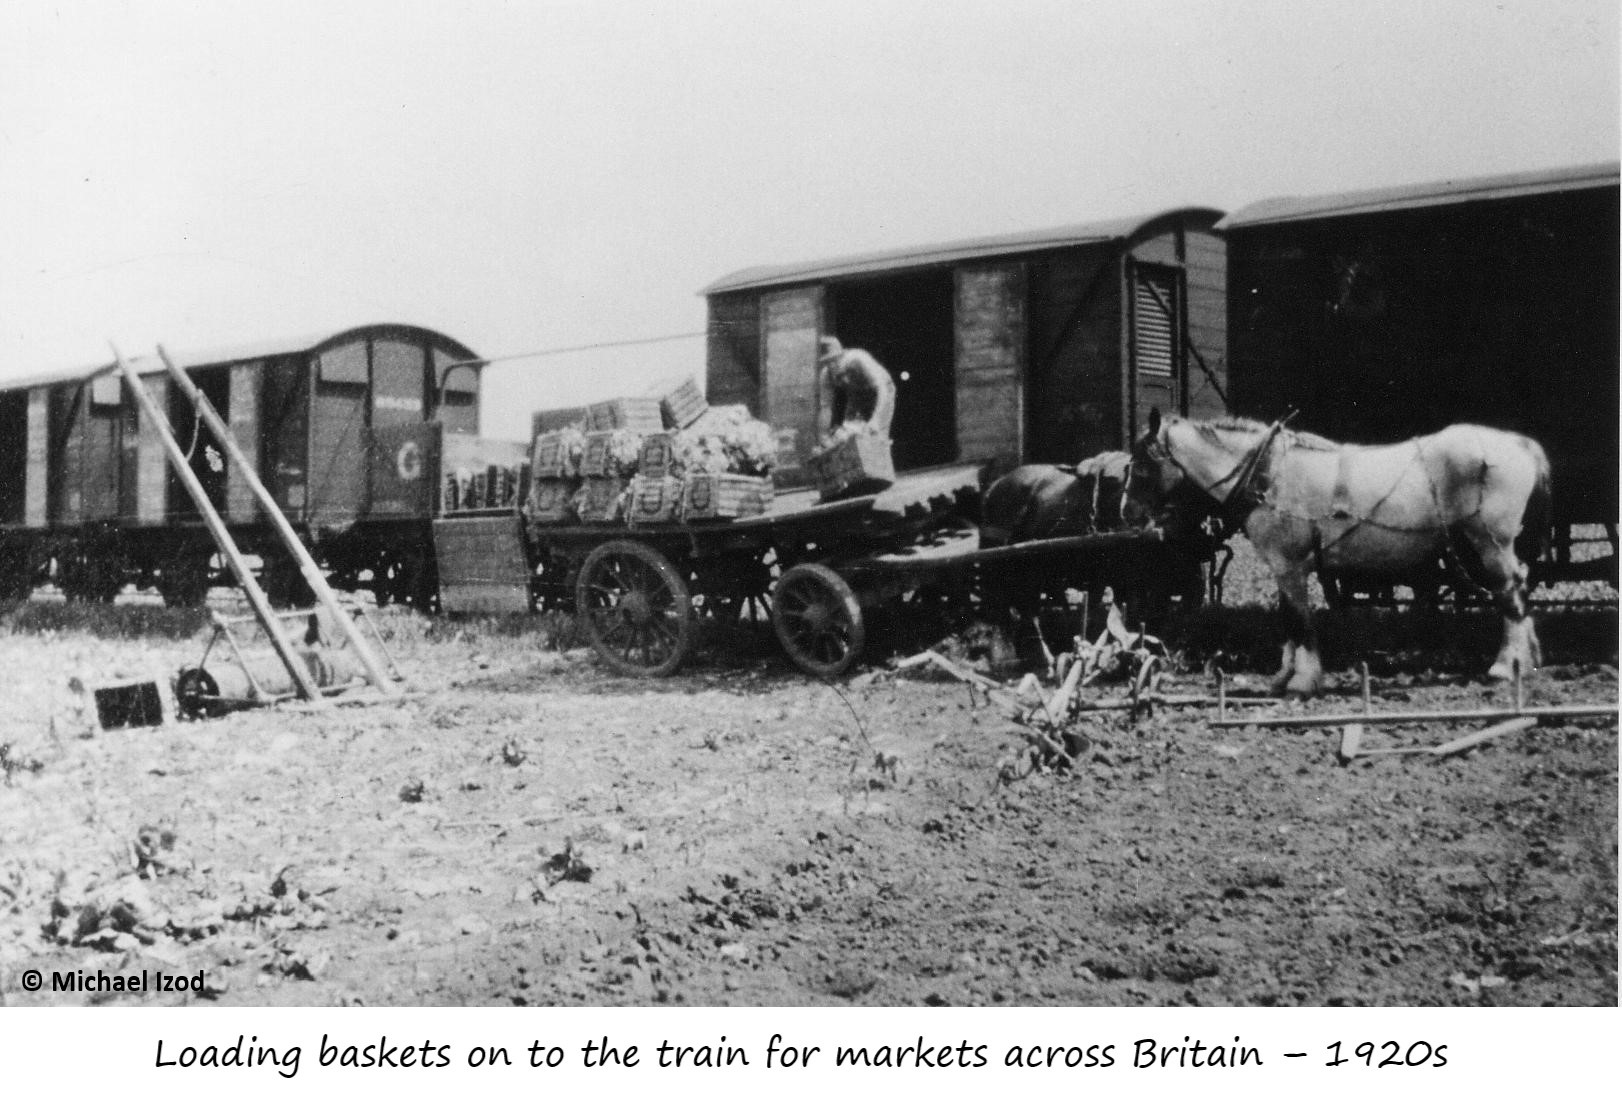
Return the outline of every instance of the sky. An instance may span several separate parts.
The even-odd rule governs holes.
[[[932,0],[440,2],[209,3],[5,0],[0,6],[0,378],[105,362],[111,340],[126,352],[201,349],[396,320],[440,329],[487,357],[663,338],[672,340],[502,361],[487,369],[483,427],[487,436],[524,438],[530,410],[607,398],[704,365],[702,287],[737,269],[1205,205],[1230,210],[1263,198],[1546,168],[1619,158],[1618,7],[1614,0],[1363,0],[1355,4],[1268,0]]]

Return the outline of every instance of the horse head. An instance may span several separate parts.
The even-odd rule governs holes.
[[[1272,447],[1283,422],[1268,425],[1241,418],[1200,421],[1174,416],[1163,419],[1152,410],[1147,432],[1134,443],[1126,496],[1127,521],[1137,526],[1152,523],[1166,532],[1215,517],[1231,529],[1258,504],[1254,486],[1268,467]]]
[[[1185,480],[1185,473],[1172,457],[1164,440],[1171,422],[1163,422],[1158,408],[1153,408],[1150,413],[1147,431],[1132,444],[1122,497],[1122,518],[1129,526],[1139,527],[1161,522],[1178,488]]]

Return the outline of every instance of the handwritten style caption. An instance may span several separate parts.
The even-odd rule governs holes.
[[[456,1044],[428,1039],[391,1042],[388,1036],[363,1043],[337,1040],[324,1033],[312,1054],[320,1068],[369,1070],[526,1067],[552,1070],[575,1064],[584,1069],[720,1069],[762,1066],[767,1070],[847,1069],[977,1069],[994,1065],[1006,1069],[1188,1069],[1222,1071],[1280,1063],[1315,1062],[1325,1067],[1410,1068],[1447,1066],[1447,1044],[1424,1041],[1335,1040],[1303,1050],[1278,1051],[1268,1055],[1235,1037],[1229,1042],[1212,1043],[1185,1035],[1177,1042],[1145,1037],[1128,1042],[993,1045],[965,1040],[933,1042],[922,1036],[902,1044],[823,1045],[788,1042],[780,1032],[762,1043],[737,1044],[723,1035],[715,1043],[691,1043],[660,1039],[657,1044],[616,1042],[606,1035],[569,1048],[537,1040],[516,1044]],[[306,1047],[240,1035],[224,1043],[184,1043],[162,1038],[156,1041],[155,1067],[161,1070],[264,1069],[290,1079],[299,1075]]]

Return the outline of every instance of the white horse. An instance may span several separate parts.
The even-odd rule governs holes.
[[[1528,674],[1541,662],[1540,646],[1527,606],[1528,561],[1540,555],[1547,527],[1551,472],[1542,447],[1524,435],[1463,423],[1403,443],[1381,446],[1341,445],[1313,435],[1239,418],[1204,422],[1171,417],[1162,421],[1155,411],[1147,434],[1135,444],[1126,495],[1129,520],[1140,522],[1158,516],[1173,499],[1196,500],[1246,535],[1276,578],[1286,633],[1282,666],[1274,682],[1278,692],[1306,696],[1319,690],[1323,673],[1310,617],[1307,586],[1308,572],[1349,572],[1394,578],[1446,555],[1492,595],[1504,619],[1503,641],[1489,676],[1507,680],[1517,668]]]

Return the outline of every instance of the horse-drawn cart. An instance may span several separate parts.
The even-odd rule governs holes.
[[[875,620],[912,616],[907,605],[925,595],[950,609],[977,602],[1000,613],[1033,597],[1130,580],[1141,588],[1175,589],[1164,543],[1152,532],[1132,530],[1082,534],[983,548],[977,523],[983,471],[977,463],[908,472],[882,493],[820,503],[813,489],[779,491],[763,514],[734,520],[647,524],[526,525],[521,539],[529,592],[541,605],[573,608],[595,650],[613,669],[628,675],[661,676],[674,672],[692,653],[699,617],[769,617],[786,654],[804,671],[826,678],[844,673],[862,656]],[[442,593],[448,596],[500,576],[508,589],[518,586],[509,568],[492,570],[492,562],[519,563],[510,521],[499,535],[489,519],[444,519],[435,525]]]

